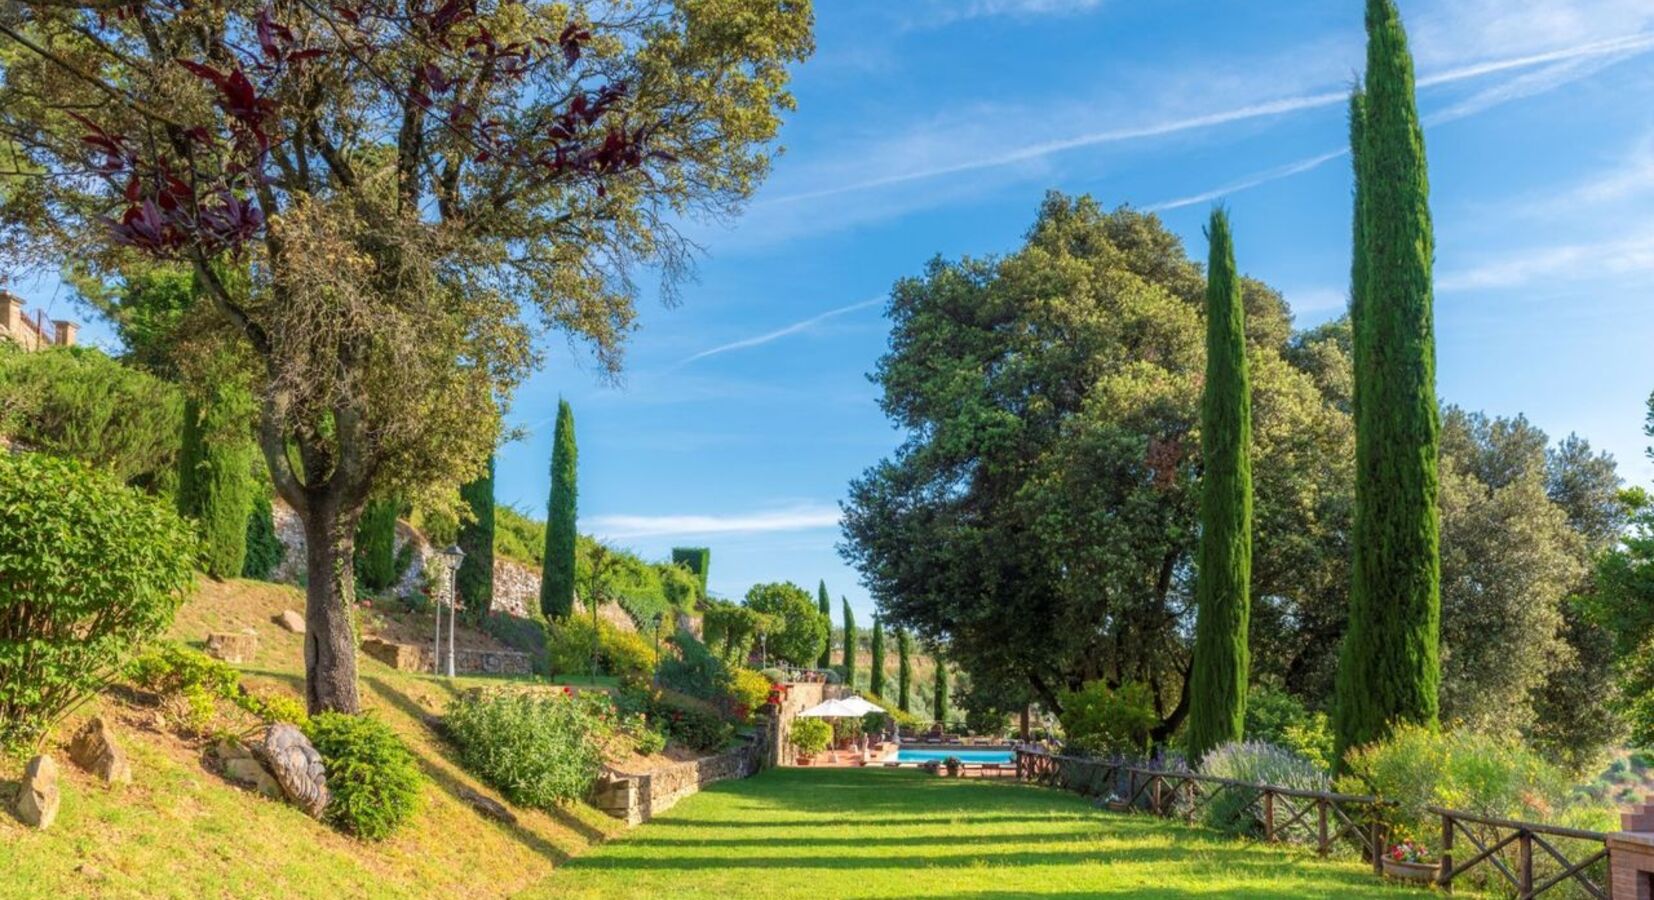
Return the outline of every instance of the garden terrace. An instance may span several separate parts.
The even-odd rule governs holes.
[[[1109,896],[1172,897],[1206,894],[1251,898],[1423,896],[1376,879],[1362,862],[1317,860],[1311,853],[1287,846],[1250,844],[1154,817],[1109,814],[1075,795],[996,780],[945,778],[900,770],[775,769],[742,781],[721,783],[680,803],[668,813],[568,863],[528,896],[547,897],[726,897],[762,894],[768,898]]]

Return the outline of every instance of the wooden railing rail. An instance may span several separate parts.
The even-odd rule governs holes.
[[[1492,817],[1432,806],[1428,810],[1442,818],[1439,885],[1450,891],[1455,880],[1481,865],[1491,868],[1516,890],[1518,900],[1528,900],[1565,884],[1580,888],[1590,897],[1609,900],[1607,885],[1592,879],[1588,871],[1593,865],[1607,860],[1609,854],[1605,833],[1586,830]],[[1556,846],[1556,839],[1580,840],[1591,844],[1590,851],[1583,859],[1575,860]],[[1558,866],[1557,871],[1542,879],[1536,878],[1534,850],[1537,846]],[[1462,836],[1478,851],[1462,862],[1455,862],[1455,839]],[[1513,864],[1502,855],[1514,844],[1517,857]]]

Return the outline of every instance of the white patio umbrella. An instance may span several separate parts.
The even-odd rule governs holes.
[[[864,715],[871,712],[875,712],[882,713],[887,711],[882,708],[860,696],[852,696],[841,700],[846,705],[856,708],[858,711],[855,715]]]
[[[801,718],[807,717],[814,718],[858,718],[864,714],[865,710],[859,706],[853,705],[848,701],[843,699],[829,700],[805,710],[797,715]]]

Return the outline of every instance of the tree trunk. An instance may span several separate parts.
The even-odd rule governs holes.
[[[304,517],[307,563],[305,656],[307,708],[312,715],[328,710],[353,714],[360,712],[356,657],[357,644],[352,621],[354,590],[352,517],[342,514],[335,497],[311,495]]]

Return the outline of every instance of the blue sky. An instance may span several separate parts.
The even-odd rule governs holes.
[[[740,220],[691,227],[706,253],[675,309],[646,298],[622,386],[603,385],[583,351],[552,342],[546,367],[521,391],[512,417],[529,435],[499,452],[498,499],[543,516],[552,420],[559,394],[574,404],[580,448],[582,529],[656,557],[678,544],[711,546],[713,591],[737,597],[756,581],[826,582],[866,615],[872,605],[835,552],[837,505],[848,481],[900,442],[880,413],[867,375],[886,344],[881,298],[896,278],[917,273],[929,257],[1012,251],[1050,187],[1159,211],[1199,257],[1201,221],[1217,198],[1230,205],[1241,269],[1283,290],[1304,327],[1337,315],[1345,304],[1350,215],[1343,98],[1362,62],[1361,3],[1356,0],[1155,0],[817,0],[819,52],[794,75],[799,110],[788,119],[775,172]],[[1576,431],[1616,455],[1631,481],[1654,479],[1641,433],[1644,400],[1654,386],[1654,212],[1654,5],[1644,0],[1401,0],[1417,57],[1436,218],[1439,391],[1444,400],[1498,414],[1523,413],[1555,437]],[[67,301],[52,281],[14,288],[60,313]]]

